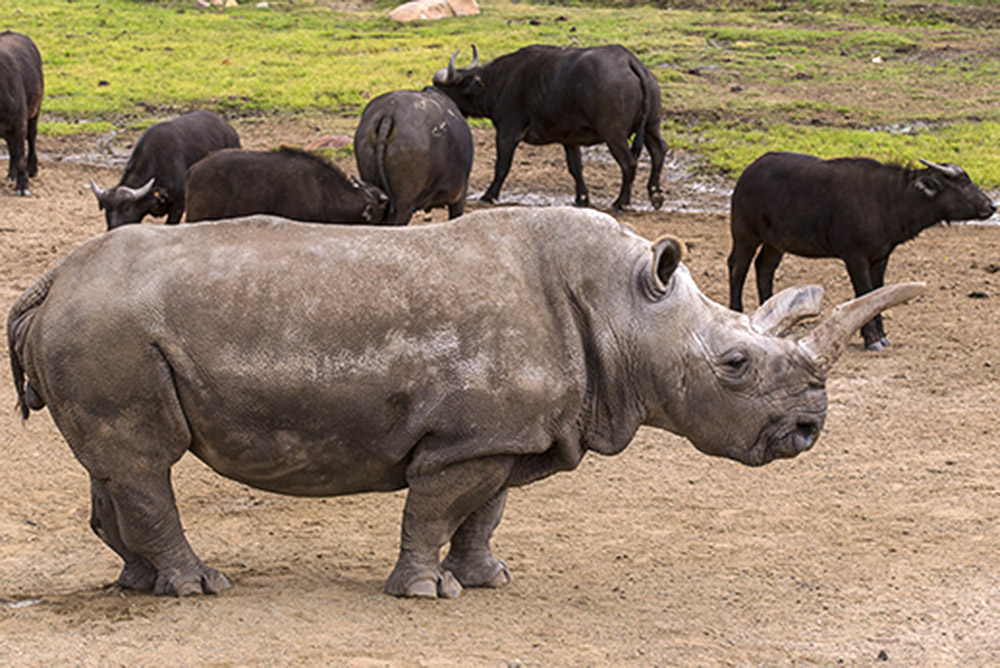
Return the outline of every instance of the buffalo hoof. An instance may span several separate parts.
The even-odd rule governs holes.
[[[480,197],[480,201],[485,203],[492,204],[496,204],[497,200],[496,196],[491,195],[487,193],[485,193]]]
[[[881,351],[884,347],[881,341],[874,341],[866,344],[866,349],[870,351]]]
[[[662,191],[657,190],[650,193],[650,201],[652,206],[655,210],[659,210],[662,206],[665,200],[665,197]]]
[[[159,595],[169,595],[177,597],[199,594],[217,594],[231,587],[225,576],[215,569],[206,566],[202,566],[197,572],[182,572],[177,569],[169,569],[158,573],[154,587],[154,594]]]
[[[27,197],[31,196],[30,195],[30,190],[26,188],[15,191],[17,192],[15,193],[20,196]]]

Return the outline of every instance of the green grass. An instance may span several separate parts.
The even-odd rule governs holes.
[[[705,170],[734,174],[764,149],[800,150],[825,155],[861,154],[908,163],[919,157],[961,163],[983,185],[1000,186],[1000,162],[994,159],[1000,122],[1000,2],[957,0],[922,5],[904,0],[750,0],[662,0],[660,7],[627,2],[560,5],[481,0],[482,15],[399,26],[383,16],[394,2],[367,3],[365,11],[341,12],[322,0],[271,0],[269,9],[257,9],[252,0],[235,9],[196,9],[193,0],[138,1],[134,0],[0,0],[0,25],[32,35],[44,55],[46,86],[41,132],[56,135],[142,126],[179,112],[204,107],[245,116],[310,113],[353,119],[371,97],[392,89],[424,87],[455,49],[462,49],[459,65],[467,63],[475,43],[484,62],[532,42],[582,46],[621,42],[637,53],[651,68],[663,88],[665,123],[671,143],[700,153]],[[920,127],[916,136],[871,129],[903,125]]]

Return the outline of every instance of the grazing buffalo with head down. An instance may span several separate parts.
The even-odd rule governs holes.
[[[611,455],[623,450],[642,424],[682,434],[703,452],[758,466],[811,448],[826,418],[825,377],[854,330],[878,311],[918,294],[917,283],[887,287],[843,305],[802,338],[783,337],[792,323],[818,312],[819,287],[784,290],[750,317],[712,303],[699,291],[681,260],[682,246],[673,238],[650,243],[602,213],[569,208],[529,209],[484,210],[446,223],[403,227],[301,225],[265,216],[206,225],[131,227],[87,241],[17,299],[8,317],[9,354],[22,415],[45,406],[92,479],[92,528],[125,562],[119,584],[166,594],[217,592],[228,586],[225,577],[199,560],[184,537],[170,483],[170,467],[189,450],[218,472],[252,486],[286,494],[320,496],[408,488],[399,558],[385,588],[392,595],[454,597],[465,586],[503,586],[510,571],[490,550],[490,538],[501,518],[508,490],[577,466],[588,451]],[[451,542],[443,562],[438,551]]]
[[[666,147],[660,133],[661,100],[659,84],[647,67],[633,54],[619,44],[583,49],[536,45],[500,57],[481,68],[476,54],[470,67],[462,69],[455,68],[456,51],[447,67],[434,74],[433,84],[452,97],[466,116],[491,118],[496,130],[496,161],[493,181],[482,197],[482,201],[495,202],[509,170],[517,143],[523,141],[533,144],[563,143],[569,169],[575,181],[577,206],[589,206],[589,197],[582,171],[581,147],[605,142],[622,171],[621,189],[612,206],[615,211],[628,206],[637,163],[643,144],[648,148],[652,164],[648,187],[650,201],[655,208],[662,206],[663,196],[659,183]],[[630,149],[628,139],[632,134],[634,138]]]
[[[835,257],[844,260],[857,296],[882,286],[890,253],[897,245],[915,237],[921,230],[943,221],[989,218],[997,208],[960,167],[922,161],[927,169],[908,169],[862,158],[823,160],[812,156],[789,153],[767,153],[748,166],[738,180],[732,196],[731,223],[733,246],[728,260],[730,284],[730,308],[742,311],[742,291],[749,265],[759,247],[755,265],[758,292],[761,303],[771,296],[775,270],[785,252],[808,257]],[[866,347],[877,350],[888,344],[880,315],[861,328]]]
[[[395,91],[378,96],[366,106],[354,137],[354,148],[359,173],[362,179],[381,188],[390,200],[385,222],[390,225],[406,225],[415,210],[447,205],[450,219],[463,214],[474,150],[471,130],[453,100],[429,86],[421,91]]]
[[[316,154],[288,147],[270,151],[227,150],[214,153],[192,167],[187,178],[187,221],[192,222],[235,217],[258,213],[274,214],[295,220],[308,222],[378,224],[383,222],[387,198],[378,188],[345,175],[336,165]]]
[[[9,156],[9,167],[7,179],[14,181],[16,194],[29,196],[28,179],[36,175],[38,167],[36,144],[37,128],[44,91],[44,84],[41,58],[37,47],[29,37],[9,30],[0,34],[0,135],[5,139]]]
[[[185,179],[189,168],[211,152],[226,148],[238,148],[240,143],[237,133],[228,123],[215,113],[207,110],[200,110],[152,126],[141,136],[134,149],[118,185],[105,190],[100,189],[91,178],[91,187],[101,207],[106,212],[107,230],[126,224],[139,223],[146,215],[167,216],[166,224],[180,223],[185,207]]]

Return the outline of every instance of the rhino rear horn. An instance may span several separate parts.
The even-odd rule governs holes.
[[[813,359],[824,375],[828,373],[832,366],[844,351],[850,339],[862,325],[879,313],[891,307],[908,301],[922,294],[926,286],[924,282],[909,282],[885,286],[837,306],[830,316],[800,340],[799,344]]]
[[[819,316],[824,290],[818,284],[787,288],[774,295],[758,308],[751,317],[751,326],[758,333],[771,336],[784,336],[793,325],[806,318]]]

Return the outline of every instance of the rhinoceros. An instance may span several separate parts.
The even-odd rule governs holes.
[[[845,304],[802,337],[785,336],[792,324],[819,312],[820,287],[785,289],[748,316],[706,299],[681,261],[683,245],[673,237],[650,242],[603,213],[571,208],[478,211],[446,223],[397,228],[320,226],[261,216],[194,226],[129,226],[95,237],[69,254],[19,297],[8,315],[8,340],[16,394],[23,417],[44,406],[91,478],[93,531],[124,560],[119,585],[173,595],[219,592],[230,585],[224,576],[198,559],[184,536],[170,481],[171,466],[188,450],[222,475],[261,489],[292,495],[323,496],[407,488],[399,556],[384,589],[394,596],[453,597],[466,587],[506,585],[512,575],[490,549],[510,489],[577,466],[588,451],[611,456],[622,451],[642,424],[682,434],[701,451],[756,466],[810,449],[823,425],[826,408],[825,378],[853,332],[877,312],[918,295],[922,284],[894,284]]]

